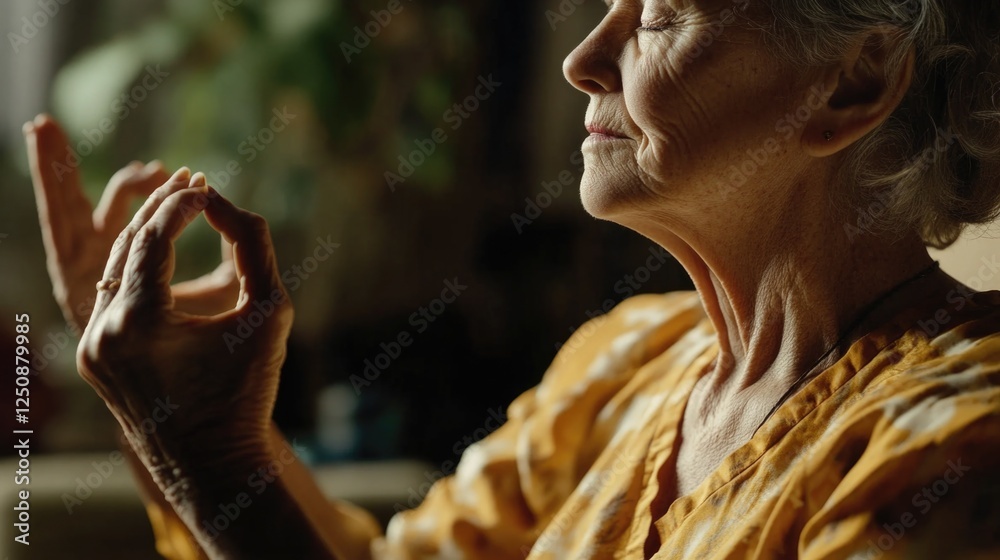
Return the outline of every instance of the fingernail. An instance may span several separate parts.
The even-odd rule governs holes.
[[[201,172],[197,172],[190,178],[189,188],[199,188],[207,186],[207,180],[205,175]]]
[[[191,177],[191,172],[189,168],[185,167],[180,167],[174,175],[174,178],[178,180],[189,180]]]
[[[34,123],[33,121],[29,121],[23,125],[22,130],[23,134],[27,136],[28,135],[34,132],[35,128]]]

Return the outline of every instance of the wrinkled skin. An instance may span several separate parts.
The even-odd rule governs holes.
[[[77,354],[78,371],[103,399],[129,439],[125,451],[147,505],[170,535],[185,534],[184,543],[160,541],[165,552],[177,545],[201,558],[245,558],[255,555],[369,559],[369,543],[381,530],[369,513],[342,502],[328,500],[271,419],[282,364],[294,312],[279,275],[267,224],[262,217],[237,208],[205,184],[205,177],[183,168],[169,176],[160,163],[133,163],[115,175],[94,212],[83,192],[76,169],[55,165],[66,161],[70,150],[64,133],[52,119],[43,115],[24,126],[49,271],[57,301],[68,321],[84,329]],[[214,272],[197,279],[172,285],[175,240],[201,212],[222,236],[222,262]],[[203,532],[202,520],[217,515],[218,503],[246,490],[247,476],[271,465],[279,459],[284,471],[236,525],[217,538]],[[147,200],[130,222],[126,223],[130,201],[145,196]],[[97,281],[121,278],[118,289],[95,290]],[[261,324],[247,316],[261,308],[269,311]],[[257,325],[249,336],[237,327],[241,320]],[[227,346],[225,337],[236,335],[240,342]]]
[[[876,315],[860,317],[861,310],[932,263],[917,234],[846,236],[844,226],[852,214],[846,186],[837,181],[845,150],[891,116],[910,84],[913,56],[898,68],[885,64],[894,41],[891,30],[875,28],[855,38],[841,60],[806,69],[789,63],[770,50],[759,29],[741,24],[738,12],[762,8],[751,2],[727,0],[613,0],[600,24],[564,61],[566,79],[591,99],[585,120],[591,135],[582,146],[586,168],[580,187],[584,206],[592,215],[629,227],[667,249],[689,273],[718,336],[721,354],[698,383],[686,407],[677,462],[675,496],[689,493],[731,452],[748,440],[803,375],[831,364],[840,356],[838,341],[850,342],[877,324]],[[944,290],[955,281],[937,272],[912,289]],[[903,295],[876,310],[887,315],[903,301]]]
[[[698,219],[726,204],[734,194],[717,187],[725,169],[746,159],[745,148],[762,144],[770,137],[785,139],[773,129],[776,122],[799,102],[807,77],[781,63],[759,46],[760,35],[735,24],[746,3],[718,0],[706,2],[644,2],[622,0],[613,4],[604,20],[566,60],[564,70],[571,83],[592,97],[585,122],[605,127],[623,139],[587,141],[583,147],[588,163],[581,188],[585,206],[594,215],[611,219],[654,208],[664,220]],[[791,158],[792,154],[780,154],[787,169],[776,166],[769,170],[769,180],[786,183],[804,164]]]
[[[66,136],[57,123],[47,116],[42,116],[25,128],[29,159],[48,267],[56,300],[66,319],[80,331],[86,326],[95,302],[96,284],[101,278],[114,240],[126,225],[130,206],[135,200],[144,198],[170,178],[160,162],[143,163],[133,162],[116,173],[110,180],[95,210],[85,195],[77,167],[66,165],[69,146]],[[232,247],[223,239],[222,262],[214,272],[201,278],[175,285],[172,289],[176,307],[193,313],[210,315],[221,311],[234,302],[239,288],[232,266]]]
[[[238,209],[205,186],[204,177],[182,169],[170,177],[159,162],[131,164],[113,176],[95,211],[83,193],[77,169],[53,164],[66,161],[67,138],[56,122],[43,115],[25,129],[48,266],[56,299],[68,321],[85,328],[77,356],[80,372],[108,404],[134,445],[143,460],[158,468],[171,457],[210,441],[214,450],[227,441],[234,450],[259,444],[266,436],[293,311],[278,277],[266,224],[260,217]],[[207,276],[171,287],[174,240],[203,209],[212,225],[223,233],[222,264]],[[265,300],[274,297],[276,312],[230,355],[223,341],[224,333],[235,332],[236,323],[255,290],[260,290]],[[184,410],[157,427],[156,437],[146,437],[140,426],[166,398]],[[120,290],[96,292],[95,284],[103,278],[122,278]],[[131,201],[149,195],[131,222],[126,221]]]

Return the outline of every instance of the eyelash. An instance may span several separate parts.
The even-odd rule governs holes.
[[[651,32],[660,31],[664,31],[675,25],[676,13],[671,11],[669,14],[662,17],[657,17],[650,23],[642,22],[636,31],[646,31]]]

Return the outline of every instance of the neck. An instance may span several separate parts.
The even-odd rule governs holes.
[[[895,240],[871,233],[847,234],[844,219],[832,214],[802,212],[802,208],[828,208],[830,204],[821,200],[793,200],[785,208],[763,205],[741,217],[728,215],[718,223],[702,220],[696,225],[674,216],[650,216],[621,222],[661,244],[679,260],[693,280],[718,336],[721,354],[709,381],[713,393],[721,396],[738,393],[762,383],[772,391],[784,390],[804,373],[816,367],[830,365],[850,343],[873,327],[869,319],[882,315],[895,297],[880,300],[933,263],[917,236]],[[827,359],[820,360],[833,347]]]

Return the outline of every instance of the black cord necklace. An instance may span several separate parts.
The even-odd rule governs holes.
[[[779,399],[754,431],[754,436],[764,424],[804,381],[811,377],[815,369],[838,347],[842,344],[849,334],[855,330],[878,306],[905,287],[929,275],[940,267],[940,263],[936,261],[931,265],[927,267],[914,276],[903,281],[867,305],[833,345],[821,355],[814,365],[797,379],[793,383]]]

